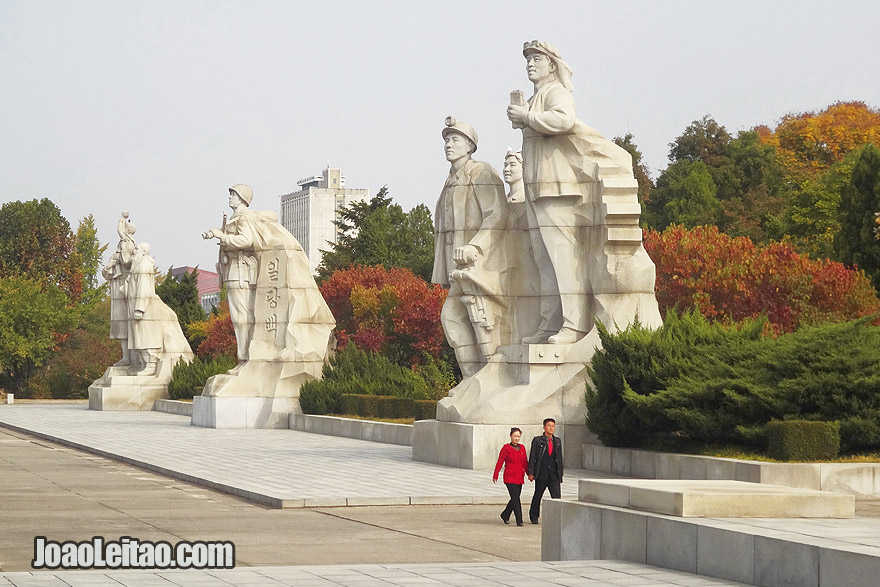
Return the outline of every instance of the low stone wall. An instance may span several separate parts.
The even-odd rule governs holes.
[[[653,479],[734,480],[853,494],[858,497],[880,497],[880,464],[868,463],[772,463],[703,456],[666,453],[632,449],[615,448],[589,444],[583,446],[583,469],[639,478]]]
[[[413,440],[413,425],[399,424],[352,419],[328,416],[295,413],[290,415],[289,428],[294,430],[319,434],[352,438],[370,441],[407,446],[412,446]]]
[[[800,586],[875,585],[880,574],[880,559],[875,548],[866,546],[844,549],[847,545],[756,526],[715,519],[689,519],[571,500],[545,499],[542,503],[542,561],[605,559],[634,562],[761,586],[796,585]]]
[[[154,411],[169,413],[179,415],[192,416],[193,404],[190,402],[186,402],[177,400],[163,399],[157,399],[154,405]]]

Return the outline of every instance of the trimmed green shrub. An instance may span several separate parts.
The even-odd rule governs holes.
[[[380,396],[360,394],[342,394],[340,400],[339,413],[370,418],[399,418],[430,419],[435,417],[437,401],[432,400],[413,400],[409,398],[400,398],[392,396]]]
[[[404,418],[408,418],[413,417],[414,411],[414,400],[411,398],[386,396],[381,398],[378,403],[378,417],[387,419]]]
[[[437,405],[438,402],[434,400],[414,400],[414,412],[413,416],[415,420],[422,420],[433,419],[436,417]]]
[[[762,321],[731,327],[710,324],[696,313],[677,318],[672,311],[661,328],[652,332],[637,325],[613,336],[600,326],[603,349],[595,354],[590,370],[594,387],[587,391],[588,425],[605,444],[613,446],[646,446],[654,443],[762,445],[764,427],[772,420],[839,421],[842,450],[848,453],[880,449],[880,361],[876,360],[880,342],[880,328],[869,325],[869,318],[851,322],[805,327],[777,338],[761,336]]]
[[[179,361],[175,366],[172,372],[172,378],[169,384],[169,395],[171,399],[190,399],[195,395],[199,395],[208,378],[214,375],[225,373],[237,365],[237,360],[227,355],[221,355],[217,357],[202,359],[197,356],[190,362]]]
[[[379,402],[387,396],[379,396],[359,394],[358,395],[350,394],[343,394],[341,397],[341,404],[340,413],[360,416],[365,417],[378,417],[379,413]]]
[[[350,413],[346,406],[361,406],[364,400],[344,400],[342,396],[391,396],[413,400],[436,400],[446,395],[454,380],[449,366],[440,360],[430,361],[416,370],[394,364],[386,356],[359,350],[353,343],[338,351],[322,369],[322,380],[305,383],[300,389],[300,401],[303,412],[311,414]],[[411,408],[403,416],[378,416],[382,417],[408,418],[414,416]],[[398,408],[387,408],[397,414]],[[368,408],[358,408],[362,411]]]
[[[320,380],[314,380],[304,383],[300,388],[300,406],[303,413],[319,415],[337,413],[342,412],[342,394],[339,386],[336,382]],[[328,369],[325,365],[324,369]]]
[[[772,458],[785,461],[817,461],[830,460],[838,456],[840,445],[840,423],[834,422],[795,420],[775,420],[768,423],[766,427],[767,445],[767,454]]]

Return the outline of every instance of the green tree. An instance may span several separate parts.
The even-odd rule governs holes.
[[[785,233],[780,228],[780,217],[785,213],[787,200],[784,173],[776,161],[775,150],[772,146],[762,144],[756,131],[741,131],[728,143],[727,152],[730,163],[723,172],[718,172],[712,176],[719,188],[718,195],[722,209],[718,228],[732,236],[747,236],[757,243],[765,243],[772,239],[780,240]]]
[[[651,178],[650,171],[643,161],[643,154],[634,142],[632,133],[628,133],[623,137],[614,137],[613,142],[627,151],[632,156],[633,170],[635,178],[638,184],[638,191],[639,201],[644,205],[650,198],[650,194],[654,184]]]
[[[877,237],[877,216],[880,211],[880,149],[871,142],[856,153],[850,183],[842,190],[840,202],[841,228],[834,241],[834,246],[842,261],[850,265],[856,265],[868,275],[875,289],[880,291],[880,241]]]
[[[732,137],[724,127],[708,116],[692,122],[676,140],[670,144],[670,165],[658,178],[646,218],[648,227],[662,228],[676,222],[690,227],[699,224],[713,224],[732,236],[747,236],[759,243],[781,238],[785,235],[786,185],[783,171],[776,161],[775,149],[772,145],[764,144],[756,130],[743,131]],[[707,172],[715,189],[711,191],[705,177]]]
[[[201,305],[198,288],[197,268],[190,272],[184,272],[179,279],[173,278],[170,267],[168,272],[156,287],[156,293],[177,315],[181,327],[184,333],[187,333],[187,328],[190,323],[205,320],[206,315]]]
[[[681,224],[689,228],[701,225],[716,225],[721,207],[716,197],[716,187],[708,167],[701,161],[682,160],[671,164],[659,178],[647,206],[646,225],[661,230],[672,224]]]
[[[88,387],[106,371],[107,367],[121,358],[121,349],[119,341],[109,338],[110,324],[110,297],[105,297],[82,307],[82,314],[77,327],[72,329],[64,342],[58,345],[57,349],[50,353],[46,360],[31,376],[24,394],[27,397],[45,397],[71,399],[88,397]]]
[[[693,162],[700,161],[713,168],[721,168],[729,161],[728,148],[731,138],[725,127],[719,124],[709,115],[705,115],[702,119],[693,121],[675,141],[669,144],[670,148],[669,157],[671,163],[684,160]]]
[[[0,277],[0,364],[4,377],[16,391],[23,389],[35,367],[41,365],[57,345],[77,323],[79,318],[77,309],[71,306],[68,296],[53,284],[46,284],[24,277]]]
[[[0,277],[25,277],[47,286],[54,285],[64,292],[71,301],[77,302],[82,298],[84,274],[82,261],[76,246],[77,242],[68,222],[51,200],[44,198],[39,200],[9,202],[0,207]]]
[[[382,187],[370,202],[356,202],[342,210],[336,223],[339,233],[338,243],[328,243],[331,249],[322,251],[323,257],[317,274],[322,281],[338,269],[346,269],[352,265],[381,265],[387,268],[404,266],[425,279],[430,280],[433,263],[433,225],[428,207],[420,204],[408,212],[404,212],[400,205],[393,203],[386,187]]]
[[[80,220],[76,235],[76,249],[82,266],[83,280],[83,289],[82,298],[85,303],[91,303],[105,297],[106,284],[98,284],[98,277],[102,257],[107,248],[107,244],[101,244],[97,236],[97,231],[93,214],[89,215]]]

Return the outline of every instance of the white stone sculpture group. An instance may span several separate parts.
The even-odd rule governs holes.
[[[658,326],[661,321],[654,293],[655,269],[642,244],[636,183],[630,154],[576,118],[571,82],[572,70],[549,43],[531,41],[523,49],[528,77],[534,87],[534,95],[526,102],[519,91],[512,92],[507,115],[514,128],[522,129],[522,152],[510,150],[504,160],[504,177],[510,188],[506,197],[498,174],[489,164],[472,160],[479,140],[472,126],[449,117],[442,132],[450,172],[436,206],[434,282],[450,288],[441,318],[448,341],[455,351],[464,379],[438,407],[438,419],[454,422],[492,424],[535,421],[538,413],[582,423],[584,366],[599,344],[594,324],[597,319],[612,331],[624,328],[637,319],[645,326]]]
[[[167,398],[167,387],[174,365],[181,360],[190,361],[194,355],[181,329],[175,312],[164,303],[155,292],[155,262],[150,253],[150,246],[147,242],[136,243],[133,236],[136,229],[127,212],[123,212],[117,224],[119,240],[116,250],[101,272],[109,284],[111,303],[111,338],[120,340],[123,357],[105,372],[89,389],[90,407],[94,409],[152,409],[155,399]]]
[[[613,332],[637,321],[652,328],[662,323],[654,293],[655,269],[642,244],[636,183],[630,154],[576,118],[571,80],[572,70],[549,43],[532,41],[523,46],[527,74],[535,94],[526,102],[521,91],[512,91],[507,116],[514,128],[522,129],[522,151],[509,150],[504,160],[504,183],[491,165],[472,159],[480,140],[473,126],[448,116],[441,134],[450,171],[436,206],[434,281],[450,289],[440,317],[449,343],[453,348],[465,379],[438,404],[437,421],[474,425],[529,424],[551,415],[562,424],[583,425],[585,366],[600,343],[594,323],[600,321]],[[193,424],[220,427],[225,398],[246,399],[252,403],[227,403],[226,411],[247,413],[231,427],[273,426],[271,415],[299,409],[295,402],[302,382],[317,378],[333,346],[334,320],[315,283],[303,247],[277,221],[276,213],[250,210],[253,191],[242,183],[229,189],[230,218],[201,236],[220,241],[218,270],[227,293],[237,344],[238,365],[228,373],[210,378],[194,407]],[[172,312],[156,297],[153,287],[153,262],[147,244],[134,245],[133,226],[124,216],[119,222],[120,245],[104,272],[112,288],[112,337],[123,341],[124,358],[113,368],[129,374],[152,375],[169,372],[171,362],[192,356]],[[417,424],[415,446],[444,433],[435,427],[422,435]]]

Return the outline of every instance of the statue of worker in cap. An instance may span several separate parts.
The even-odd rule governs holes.
[[[202,395],[297,397],[301,382],[320,377],[320,369],[336,340],[331,335],[336,322],[318,289],[301,245],[278,221],[276,212],[250,210],[254,192],[248,185],[238,184],[229,188],[228,205],[234,211],[228,221],[224,215],[223,227],[212,228],[202,234],[204,239],[218,239],[220,247],[218,269],[226,289],[231,318],[235,333],[239,364],[226,375],[210,378]]]
[[[591,268],[596,262],[591,256],[591,250],[601,246],[600,228],[603,222],[601,215],[601,180],[610,175],[633,177],[631,155],[576,118],[571,79],[572,71],[551,44],[533,41],[524,44],[523,54],[526,60],[528,78],[534,85],[534,94],[525,105],[510,104],[506,112],[515,128],[523,128],[522,158],[528,220],[533,238],[533,250],[540,273],[541,301],[541,319],[536,333],[523,339],[523,343],[574,344],[592,328],[594,316]]]
[[[477,150],[478,136],[472,126],[448,116],[442,133],[446,158],[450,163],[450,172],[437,203],[435,215],[435,257],[432,281],[450,289],[441,313],[441,321],[448,341],[454,350],[463,375],[467,377],[479,370],[495,352],[503,337],[504,321],[504,302],[501,282],[506,263],[504,256],[504,243],[508,209],[503,184],[498,174],[489,164],[473,160],[471,155]]]

